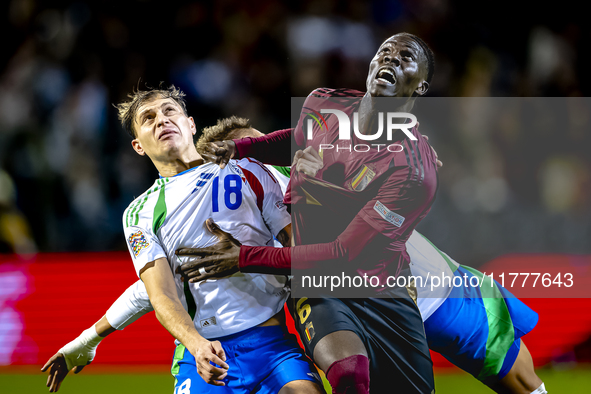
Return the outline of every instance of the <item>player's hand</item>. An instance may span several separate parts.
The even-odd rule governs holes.
[[[231,140],[226,140],[224,141],[218,141],[212,142],[206,145],[204,149],[200,150],[199,153],[206,161],[212,162],[217,164],[223,169],[229,161],[231,159],[234,157],[236,149],[235,143]]]
[[[220,229],[218,225],[211,219],[207,219],[205,224],[209,231],[218,237],[219,242],[210,247],[202,248],[183,248],[176,251],[177,255],[190,257],[177,269],[177,273],[182,275],[185,279],[191,282],[198,282],[210,278],[217,278],[231,275],[239,270],[238,262],[241,243],[230,234]]]
[[[198,343],[196,348],[191,352],[194,356],[196,361],[196,366],[198,374],[203,378],[206,383],[218,386],[225,386],[225,384],[222,380],[227,376],[227,372],[229,368],[228,364],[225,362],[226,356],[221,344],[219,341],[213,341],[211,342],[204,339]]]
[[[436,158],[436,162],[437,168],[439,168],[443,166],[443,165],[442,161],[438,159],[438,155],[437,153],[431,145],[431,148],[433,152],[434,153]],[[422,136],[428,141],[429,139],[429,137],[425,135]],[[418,123],[417,124],[418,126]]]
[[[66,361],[64,355],[58,352],[49,359],[41,369],[42,372],[49,370],[48,378],[46,383],[46,387],[49,387],[49,392],[56,392],[60,389],[61,384],[69,372],[66,365]],[[85,366],[76,366],[72,369],[75,374],[80,373]]]
[[[323,160],[315,149],[310,146],[303,150],[299,150],[295,153],[294,158],[292,165],[292,169],[295,169],[295,171],[303,173],[310,176],[315,177],[317,173],[323,166]]]

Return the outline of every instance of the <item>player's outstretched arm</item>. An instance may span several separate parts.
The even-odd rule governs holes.
[[[160,258],[147,264],[140,272],[140,276],[145,285],[158,319],[163,326],[190,351],[195,358],[198,374],[209,384],[220,386],[226,385],[223,381],[227,374],[228,366],[225,362],[225,353],[219,341],[209,341],[201,336],[197,331],[191,318],[179,300],[172,272],[166,258]]]
[[[117,330],[121,330],[148,312],[153,311],[145,287],[142,282],[138,280],[125,291],[111,306],[103,317],[94,325],[85,331],[77,338],[65,346],[49,359],[43,367],[42,372],[49,371],[48,379],[46,385],[52,393],[57,391],[70,370],[77,374],[94,359],[98,345],[103,338]]]
[[[211,219],[207,219],[205,223],[208,230],[218,238],[218,243],[208,248],[201,249],[187,248],[182,248],[176,251],[176,254],[187,258],[184,264],[177,268],[177,273],[181,274],[187,280],[194,282],[202,281],[204,276],[210,277],[222,277],[230,275],[238,271],[238,260],[241,243],[230,234],[220,229],[218,225]],[[216,257],[216,265],[202,258],[211,255]]]
[[[235,239],[232,235],[220,229],[218,225],[211,219],[207,219],[205,223],[208,230],[218,238],[218,243],[208,248],[199,249],[187,248],[183,248],[176,251],[177,255],[182,256],[186,258],[186,262],[177,269],[177,273],[183,275],[183,277],[191,282],[198,282],[208,278],[229,276],[239,270],[238,263],[241,243]],[[292,225],[289,224],[278,233],[277,238],[283,246],[288,246],[291,244],[292,232]],[[290,275],[290,268],[275,270],[275,274]],[[214,258],[208,259],[209,255]]]
[[[154,310],[150,302],[144,283],[140,280],[138,280],[125,291],[111,306],[106,313],[106,317],[110,325],[118,330],[122,330],[145,314],[153,311]]]
[[[249,137],[230,141],[217,142],[213,142],[207,145],[205,149],[200,149],[199,153],[205,160],[219,164],[223,169],[231,158],[237,158],[252,157],[264,163],[283,166],[289,166],[291,161],[292,129],[285,129],[276,131],[272,133],[256,138]]]
[[[79,337],[67,344],[48,360],[41,370],[43,372],[50,370],[46,384],[50,392],[57,392],[69,371],[73,370],[75,374],[79,373],[85,366],[91,363],[95,356],[97,347],[101,340],[116,330],[109,323],[105,315],[96,324],[81,333]]]

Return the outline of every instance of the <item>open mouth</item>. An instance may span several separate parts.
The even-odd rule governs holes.
[[[162,132],[158,138],[160,140],[161,140],[171,135],[175,134],[176,133],[172,130],[166,130]]]
[[[394,74],[392,70],[387,68],[385,68],[378,71],[376,78],[378,80],[388,84],[392,84],[392,85],[396,83],[396,80]]]

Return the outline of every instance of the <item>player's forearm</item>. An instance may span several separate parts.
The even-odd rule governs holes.
[[[284,129],[256,138],[249,137],[237,140],[233,140],[236,145],[236,149],[235,158],[252,157],[264,163],[283,166],[287,166],[291,165],[291,150],[292,138],[291,140],[292,129]]]
[[[157,318],[163,326],[170,332],[173,337],[177,339],[194,355],[199,343],[205,340],[197,331],[192,320],[177,298],[170,297],[165,294],[161,294],[151,299]]]
[[[300,245],[288,248],[279,248],[241,245],[239,259],[239,269],[243,272],[253,272],[283,274],[288,274],[292,270],[300,270],[316,268],[322,265],[326,266],[331,264],[349,262],[353,260],[369,245],[375,242],[386,244],[391,241],[370,226],[361,217],[356,217],[343,233],[338,236],[336,240],[331,242],[307,245]]]
[[[103,338],[116,331],[116,328],[112,327],[107,318],[105,314],[94,326],[97,334],[97,335]]]
[[[289,275],[292,270],[299,270],[316,268],[321,264],[328,264],[342,260],[346,260],[348,253],[338,241],[328,243],[279,248],[258,246],[248,246],[242,245],[240,249],[239,262],[239,270],[242,272],[251,272],[271,274],[278,274]]]
[[[199,335],[190,316],[184,308],[179,300],[172,272],[166,258],[158,258],[158,259],[145,265],[140,272],[140,277],[145,285],[146,290],[157,317],[161,324],[194,355],[197,348],[205,339]]]

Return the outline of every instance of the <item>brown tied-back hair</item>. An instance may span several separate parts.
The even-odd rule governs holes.
[[[136,138],[137,137],[134,126],[135,119],[138,109],[147,102],[158,99],[169,98],[175,101],[181,108],[186,116],[188,116],[186,108],[185,98],[185,93],[173,85],[164,88],[161,82],[158,88],[154,88],[146,87],[146,90],[135,90],[127,96],[130,100],[121,103],[115,106],[118,111],[118,117],[122,125],[132,138]]]
[[[198,140],[196,146],[198,152],[201,153],[205,152],[205,146],[211,142],[227,140],[231,134],[238,130],[252,128],[249,119],[235,116],[231,116],[230,118],[218,119],[216,125],[204,128],[201,136]]]

